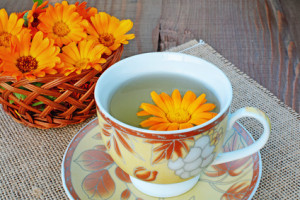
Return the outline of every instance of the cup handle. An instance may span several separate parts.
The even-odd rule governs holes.
[[[217,157],[212,164],[213,165],[224,163],[243,158],[253,154],[261,149],[266,143],[268,139],[270,134],[271,126],[270,121],[266,114],[258,109],[253,107],[244,107],[231,114],[228,123],[227,131],[231,129],[236,121],[241,118],[245,117],[249,117],[254,118],[260,122],[263,126],[264,130],[262,135],[261,135],[259,139],[252,144],[244,148],[230,152],[219,153]]]

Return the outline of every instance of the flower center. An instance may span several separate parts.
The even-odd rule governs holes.
[[[22,73],[29,72],[35,69],[37,69],[38,65],[38,63],[35,58],[34,58],[31,56],[22,56],[17,59],[17,63],[16,65]]]
[[[115,40],[114,36],[111,34],[107,33],[103,33],[99,35],[99,42],[105,46],[108,47],[114,44]]]
[[[11,34],[6,32],[2,32],[1,34],[0,32],[0,46],[9,47],[10,47],[10,44]]]
[[[38,14],[36,13],[34,13],[33,15],[33,19],[34,18],[32,23],[31,24],[32,27],[37,27],[39,25],[39,21],[40,22],[38,18]]]
[[[183,110],[179,109],[181,110],[173,111],[175,112],[170,112],[167,114],[167,118],[170,122],[175,123],[185,123],[189,121],[191,116],[190,115],[187,111]]]
[[[69,27],[64,22],[60,21],[55,23],[53,28],[53,32],[60,37],[66,36],[70,31]]]

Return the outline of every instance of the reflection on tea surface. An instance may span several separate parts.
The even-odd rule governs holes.
[[[151,74],[144,76],[139,77],[132,79],[125,83],[116,91],[112,97],[109,111],[111,115],[120,121],[133,126],[141,128],[142,127],[138,124],[149,117],[139,117],[135,114],[142,109],[138,107],[143,103],[149,103],[153,104],[150,94],[153,90],[159,94],[164,92],[170,95],[174,89],[178,89],[183,97],[186,91],[191,90],[198,96],[204,93],[206,94],[207,102],[213,103],[217,106],[213,111],[219,113],[219,103],[217,99],[214,94],[205,87],[200,81],[193,79],[189,77],[176,74],[159,74]]]

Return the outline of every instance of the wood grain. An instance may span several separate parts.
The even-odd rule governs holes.
[[[226,58],[251,77],[269,90],[281,100],[298,112],[300,112],[300,20],[300,1],[296,0],[253,0],[251,1],[241,0],[157,0],[153,1],[141,0],[89,0],[87,5],[97,7],[99,11],[104,11],[123,19],[131,19],[134,23],[134,27],[131,32],[137,36],[130,44],[125,46],[123,58],[145,52],[158,51],[162,51],[193,39],[202,39],[212,46]],[[4,8],[9,12],[14,12],[32,8],[32,0],[0,0],[0,8]],[[50,0],[51,3],[60,2],[60,0]],[[73,0],[70,3],[76,2]]]
[[[275,0],[271,1],[265,0],[248,1],[232,0],[214,0],[210,1],[204,0],[198,0],[178,1],[168,0],[163,2],[163,11],[160,23],[160,50],[164,50],[183,43],[195,38],[202,39],[212,46],[240,69],[268,89],[279,98],[298,112],[300,111],[299,72],[299,54],[297,54],[296,44],[290,33],[289,24],[279,1]]]

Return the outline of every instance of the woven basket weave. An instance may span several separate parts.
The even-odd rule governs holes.
[[[110,56],[106,58],[107,62],[102,65],[103,70],[99,72],[94,69],[84,71],[80,74],[66,76],[62,75],[48,75],[42,78],[38,78],[33,81],[31,81],[24,79],[17,81],[11,77],[0,77],[0,102],[3,106],[3,109],[18,122],[28,126],[44,129],[67,126],[65,125],[80,123],[92,116],[96,113],[94,94],[94,90],[97,81],[102,72],[116,62],[120,60],[123,50],[123,45]],[[15,93],[27,96],[23,101],[16,97]],[[43,109],[41,109],[37,106],[31,106],[37,102],[43,102]],[[36,82],[44,84],[40,87],[35,84]],[[54,98],[49,100],[49,96]],[[9,81],[12,84],[8,84]]]

